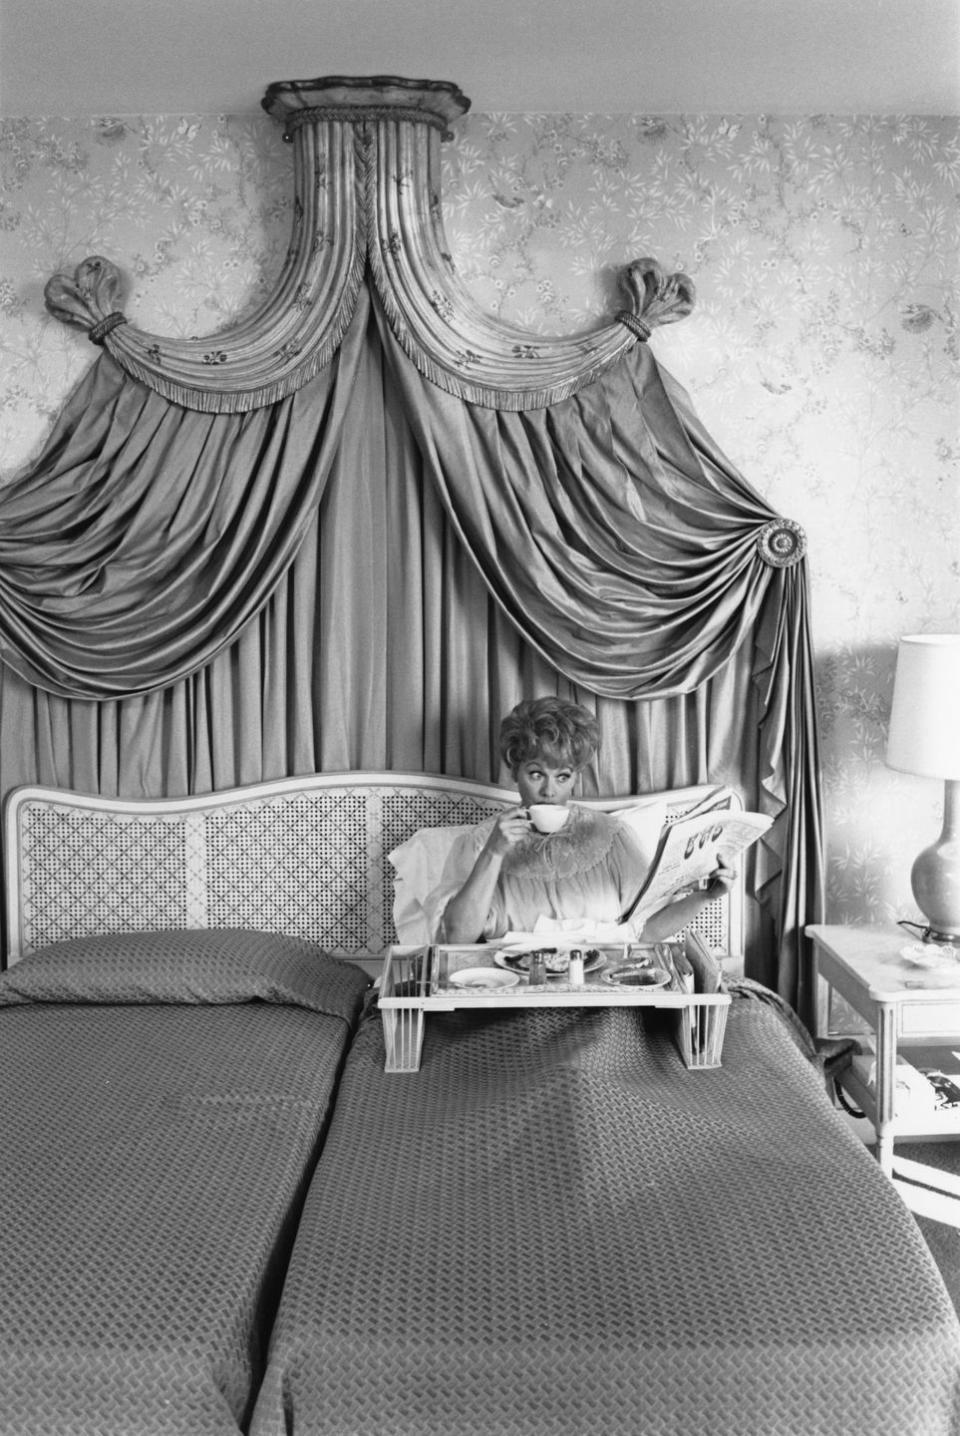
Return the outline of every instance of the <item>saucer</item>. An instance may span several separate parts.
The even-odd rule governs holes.
[[[936,969],[956,961],[958,956],[957,949],[950,945],[927,944],[919,942],[905,946],[900,949],[900,957],[912,966],[924,969]]]

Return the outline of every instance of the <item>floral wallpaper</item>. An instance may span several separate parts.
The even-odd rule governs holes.
[[[940,831],[942,792],[937,783],[896,774],[883,765],[896,642],[903,632],[960,630],[960,126],[956,117],[486,115],[467,115],[444,150],[443,195],[449,246],[465,282],[485,308],[537,332],[572,333],[618,308],[617,273],[631,259],[648,254],[692,276],[699,296],[694,315],[652,339],[659,359],[691,392],[704,423],[753,485],[808,533],[829,862],[829,919],[858,922],[916,918],[908,880],[913,856]],[[41,291],[50,274],[95,252],[108,256],[128,275],[127,314],[142,328],[166,334],[209,334],[262,300],[280,266],[291,223],[290,152],[267,116],[13,120],[0,125],[0,483],[36,454],[65,396],[93,359],[86,339],[46,316]]]

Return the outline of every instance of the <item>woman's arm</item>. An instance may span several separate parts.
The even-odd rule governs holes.
[[[736,869],[727,866],[722,857],[718,857],[718,867],[705,888],[696,890],[668,903],[649,917],[639,936],[639,942],[654,943],[667,939],[693,921],[708,902],[728,891],[737,875]]]
[[[531,824],[523,807],[505,810],[497,819],[464,884],[446,903],[441,924],[441,940],[450,943],[472,943],[481,940],[506,851],[530,832]]]

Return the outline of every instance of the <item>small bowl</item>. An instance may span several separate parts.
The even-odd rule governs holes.
[[[517,973],[491,967],[479,967],[460,970],[450,974],[449,981],[451,985],[465,989],[480,990],[500,990],[517,986],[520,978]]]

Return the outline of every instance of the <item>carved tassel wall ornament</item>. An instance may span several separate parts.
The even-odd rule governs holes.
[[[545,337],[502,322],[481,309],[458,278],[445,240],[441,200],[441,141],[451,137],[450,126],[470,105],[455,84],[389,77],[325,79],[271,83],[262,104],[282,124],[294,156],[294,220],[287,254],[275,291],[257,312],[232,327],[201,339],[170,338],[141,331],[127,321],[120,307],[121,275],[116,266],[98,255],[84,260],[72,275],[56,274],[45,287],[46,307],[59,319],[85,328],[125,371],[181,406],[208,412],[240,412],[270,404],[300,388],[332,360],[354,313],[359,289],[369,271],[397,339],[420,372],[444,390],[476,404],[508,410],[537,409],[572,394],[596,378],[656,327],[683,318],[694,306],[693,284],[685,274],[666,275],[654,259],[640,259],[627,267],[621,280],[627,304],[610,322],[574,337]]]

